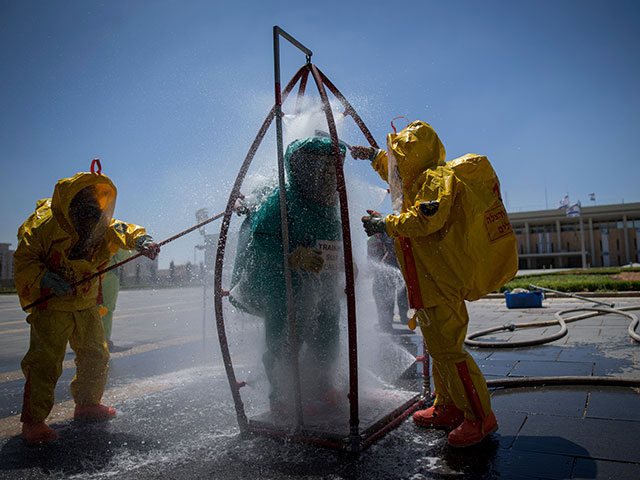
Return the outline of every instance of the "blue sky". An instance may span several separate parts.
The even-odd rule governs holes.
[[[0,0],[0,140],[1,182],[0,242],[16,243],[16,229],[33,210],[37,199],[50,196],[57,180],[87,169],[95,156],[119,189],[116,217],[143,225],[159,241],[195,224],[194,211],[206,206],[212,214],[222,210],[242,160],[273,102],[273,63],[272,26],[277,24],[314,51],[312,60],[351,101],[381,146],[390,130],[390,119],[400,115],[430,122],[442,138],[449,160],[469,152],[487,155],[501,178],[503,197],[510,211],[554,208],[565,193],[589,206],[589,192],[595,192],[598,204],[640,201],[640,162],[636,159],[640,105],[640,2],[562,0],[550,1],[326,1],[322,2],[276,1],[23,1]],[[161,255],[161,267],[193,260],[193,246],[202,238],[196,232],[167,246]],[[283,40],[281,44],[283,84],[305,60],[302,54]],[[377,186],[383,185],[367,165],[347,160],[346,176]],[[346,142],[365,144],[364,138],[352,129],[344,129]],[[273,152],[276,133],[272,127],[265,140],[264,152]]]

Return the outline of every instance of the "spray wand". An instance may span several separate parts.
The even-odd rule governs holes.
[[[138,253],[122,261],[110,266],[91,275],[75,282],[71,284],[71,288],[74,288],[103,274],[115,269],[143,255],[143,251]],[[173,236],[158,243],[158,247],[165,245],[189,233],[206,225],[223,216],[225,212],[223,212],[205,220]],[[33,307],[54,297],[56,293],[52,293],[44,297],[42,297],[30,304],[24,307],[23,310],[27,311]]]
[[[552,293],[563,296],[575,298],[586,302],[604,305],[611,308],[614,308],[615,304],[611,303],[604,302],[597,300],[584,297],[569,293],[542,287],[531,284],[528,286],[532,289],[542,290],[543,291]]]

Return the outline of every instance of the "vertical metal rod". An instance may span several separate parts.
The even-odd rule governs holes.
[[[349,357],[349,390],[350,412],[350,437],[352,450],[359,450],[361,446],[359,430],[359,408],[358,385],[356,314],[353,261],[348,204],[342,158],[338,141],[337,130],[322,78],[316,66],[311,63],[310,67],[320,95],[327,121],[332,142],[332,149],[334,156],[336,172],[337,187],[340,203],[340,208],[343,237],[343,249],[346,283],[348,335]]]
[[[299,429],[303,422],[300,377],[298,358],[298,350],[295,319],[295,314],[291,272],[289,261],[290,257],[290,250],[286,199],[282,123],[282,103],[280,83],[280,65],[279,36],[284,32],[278,27],[274,25],[273,34],[274,62],[275,104],[276,137],[278,160],[278,176],[283,256],[283,271],[285,279],[289,343],[294,389],[294,401],[296,416],[296,424]]]
[[[203,280],[203,306],[202,329],[202,335],[203,355],[206,351],[206,309],[207,287],[207,276],[205,270],[205,277]]]
[[[429,353],[427,349],[426,343],[423,338],[422,346],[423,345],[422,365],[423,369],[423,385],[422,394],[426,401],[431,398],[431,389],[430,382],[431,384],[430,371],[430,362]]]
[[[585,247],[584,230],[584,224],[582,214],[580,214],[579,221],[580,234],[581,248],[581,254],[582,268],[585,269],[587,268],[586,253]]]
[[[221,225],[216,256],[214,279],[214,296],[215,318],[219,342],[224,364],[233,398],[239,427],[242,433],[248,432],[248,423],[232,363],[224,325],[223,304],[222,274],[223,270],[227,236],[233,211],[233,207],[240,194],[240,189],[253,159],[275,116],[275,107],[273,107],[265,119],[248,152],[243,162],[230,194],[226,207]],[[297,83],[306,67],[302,67],[295,74],[281,93],[284,100]]]

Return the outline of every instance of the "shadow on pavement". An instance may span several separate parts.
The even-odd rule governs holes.
[[[133,453],[145,453],[152,450],[153,442],[140,436],[118,432],[112,433],[108,431],[108,424],[86,424],[72,421],[66,424],[53,425],[59,438],[50,444],[32,445],[26,443],[21,435],[9,439],[0,450],[0,477],[13,471],[10,478],[24,478],[21,476],[30,476],[37,472],[46,474],[69,475],[98,472],[110,463],[113,458],[126,452]]]
[[[500,448],[495,456],[491,470],[493,476],[499,476],[505,478],[543,478],[556,479],[573,478],[576,458],[581,460],[580,478],[597,478],[597,465],[589,451],[574,442],[558,436],[539,436],[520,435],[516,436],[503,436],[499,438],[500,445],[510,445],[515,443],[514,447],[507,449]],[[450,450],[444,457],[449,465],[460,465],[462,471],[468,472],[467,466],[478,460],[473,458],[473,451]],[[557,454],[544,453],[549,444],[557,448]],[[492,439],[485,441],[498,443],[498,439]],[[560,452],[573,452],[569,456]],[[519,445],[526,445],[526,449],[517,447]],[[471,471],[477,472],[473,467]]]

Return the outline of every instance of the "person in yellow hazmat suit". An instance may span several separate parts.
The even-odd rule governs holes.
[[[115,416],[115,410],[100,403],[107,377],[109,355],[97,306],[102,302],[100,276],[72,287],[75,283],[105,267],[118,249],[135,249],[152,259],[158,255],[159,247],[142,227],[112,219],[117,191],[111,180],[100,172],[99,161],[94,160],[91,173],[78,173],[72,177],[59,180],[55,186],[52,198],[40,200],[35,211],[20,228],[18,234],[18,245],[14,255],[14,280],[23,309],[38,301],[27,311],[30,328],[30,347],[21,364],[26,379],[21,419],[23,435],[29,444],[55,440],[57,434],[44,422],[54,405],[54,389],[61,373],[67,342],[75,352],[76,374],[71,384],[71,392],[75,402],[74,418],[89,421],[106,420]],[[38,302],[51,294],[55,295],[44,302]],[[98,173],[94,173],[94,165],[98,161]]]
[[[352,148],[352,157],[359,159],[369,159],[381,178],[389,184],[393,213],[384,217],[370,209],[362,220],[367,236],[382,232],[395,239],[395,247],[407,288],[410,306],[417,311],[409,326],[413,329],[419,323],[429,354],[433,357],[433,375],[436,397],[433,407],[414,413],[414,421],[420,426],[452,429],[448,436],[448,443],[453,446],[467,446],[475,444],[498,429],[498,423],[492,411],[486,382],[476,363],[463,347],[469,320],[465,300],[473,301],[498,288],[512,278],[517,270],[517,252],[515,238],[500,196],[499,181],[486,157],[470,154],[445,164],[445,149],[433,128],[425,122],[415,120],[399,133],[389,133],[387,140],[387,150],[358,146]]]

